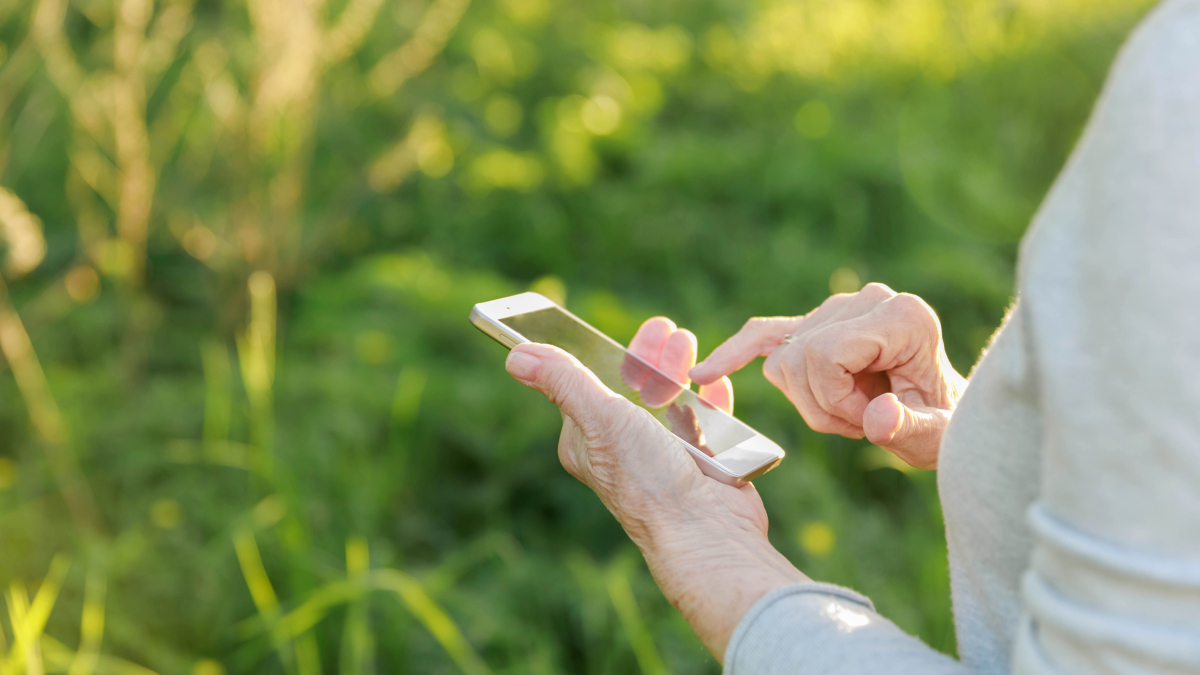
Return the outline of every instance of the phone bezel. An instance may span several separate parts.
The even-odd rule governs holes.
[[[751,481],[777,466],[785,455],[781,447],[741,421],[733,419],[754,433],[752,437],[719,454],[720,461],[679,438],[697,462],[703,473],[721,482],[736,486]],[[552,307],[557,308],[595,333],[625,351],[625,347],[546,297],[533,291],[477,304],[472,308],[470,322],[487,335],[509,349],[529,340],[500,321],[510,317]]]

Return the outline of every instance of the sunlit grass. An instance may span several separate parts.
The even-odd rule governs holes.
[[[237,341],[239,361],[243,382],[251,408],[251,425],[252,453],[246,466],[254,473],[262,476],[270,482],[274,469],[274,420],[272,387],[275,365],[276,305],[276,285],[270,273],[259,271],[251,275],[248,284],[250,303],[250,314],[247,328]]]
[[[884,70],[915,69],[935,81],[945,81],[960,71],[1018,55],[1033,48],[1054,33],[1107,24],[1153,4],[1150,0],[1065,0],[1060,2],[979,0],[944,1],[934,0],[905,0],[885,4],[868,0],[780,0],[765,4],[742,31],[719,24],[711,26],[704,38],[703,55],[713,66],[723,69],[742,86],[756,90],[775,72],[821,79],[841,79]]]
[[[258,547],[251,529],[244,526],[234,530],[233,541],[241,570],[252,598],[262,620],[267,623],[274,623],[282,614],[277,596],[264,568]],[[314,675],[320,672],[320,662],[314,635],[304,633],[288,636],[272,633],[274,646],[286,671],[300,675]]]
[[[433,636],[464,675],[485,675],[491,671],[475,652],[452,619],[429,595],[422,584],[413,576],[395,569],[370,569],[366,541],[354,538],[347,542],[347,579],[323,585],[292,611],[282,615],[272,586],[262,566],[253,534],[244,528],[234,536],[247,585],[260,609],[261,629],[267,632],[277,646],[312,638],[310,631],[324,619],[332,608],[345,604],[351,604],[351,616],[343,630],[342,661],[363,665],[368,659],[370,645],[374,643],[374,635],[365,619],[366,598],[372,591],[382,591],[394,596]],[[250,628],[249,635],[257,633],[258,629]]]
[[[623,569],[615,565],[609,568],[605,574],[605,584],[609,595],[620,621],[626,637],[629,641],[643,675],[665,675],[667,671],[654,645],[652,634],[648,631],[639,611],[630,587],[628,577]]]
[[[10,646],[6,642],[4,630],[0,626],[0,675],[42,675],[46,673],[65,673],[69,675],[156,675],[153,671],[121,659],[100,653],[105,626],[105,612],[107,581],[102,571],[95,566],[87,571],[80,629],[80,647],[74,651],[44,632],[70,566],[69,560],[64,555],[56,555],[31,602],[24,586],[18,582],[11,583],[5,594],[9,628],[13,638]]]
[[[91,489],[79,466],[62,413],[46,379],[45,374],[21,318],[11,305],[7,287],[0,277],[0,350],[11,369],[27,413],[60,491],[69,508],[77,526],[97,531],[101,526]]]
[[[295,5],[279,0],[199,6],[190,0],[37,0],[0,9],[0,256],[1,411],[0,522],[6,545],[0,675],[285,672],[381,673],[428,657],[460,672],[713,672],[714,664],[614,538],[620,534],[584,488],[569,481],[553,462],[558,416],[502,375],[500,349],[473,335],[463,320],[470,303],[530,288],[570,306],[609,335],[625,340],[650,313],[680,311],[715,345],[747,311],[804,311],[800,304],[886,277],[965,291],[942,299],[978,345],[995,295],[1009,296],[1009,278],[970,257],[998,258],[966,247],[892,255],[923,236],[946,185],[963,187],[961,202],[1001,219],[1005,242],[1019,235],[1021,210],[1039,197],[937,120],[966,116],[989,136],[1007,119],[969,97],[941,97],[956,84],[1031,53],[1109,22],[1130,21],[1149,1],[773,0],[727,11],[676,7],[610,9],[554,0],[363,0]],[[841,468],[765,387],[746,375],[746,410],[800,450],[765,491],[783,549],[847,583],[875,584],[877,600],[923,636],[950,623],[936,505],[882,517],[860,483],[904,480],[889,509],[916,491],[887,452],[868,450]],[[1039,101],[1024,139],[1062,136],[1060,118],[1038,118]],[[909,557],[869,555],[902,540]],[[842,85],[864,81],[861,101],[845,100]],[[976,222],[951,209],[936,221]],[[1089,100],[1061,104],[1081,116]],[[164,614],[163,597],[186,605]]]

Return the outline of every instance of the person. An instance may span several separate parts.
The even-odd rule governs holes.
[[[830,299],[804,316],[753,319],[689,373],[728,409],[733,400],[726,375],[765,355],[764,376],[787,396],[813,430],[870,440],[917,467],[936,468],[944,512],[959,659],[935,652],[875,612],[869,600],[853,591],[809,579],[767,542],[767,515],[754,487],[733,488],[704,477],[676,438],[640,408],[611,392],[567,354],[542,344],[513,348],[506,367],[517,380],[545,394],[564,414],[559,454],[564,468],[592,488],[640,548],[662,591],[730,674],[819,673],[1200,673],[1200,265],[1200,0],[1167,0],[1145,19],[1118,56],[1085,132],[1021,244],[1017,299],[968,380],[956,373],[943,349],[939,319],[923,300],[876,283]],[[664,318],[645,323],[630,348],[661,368],[684,376],[696,355],[696,339]]]

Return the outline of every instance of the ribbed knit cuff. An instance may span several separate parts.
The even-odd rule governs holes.
[[[759,600],[739,623],[725,651],[725,675],[821,675],[902,673],[906,675],[942,673],[960,675],[966,672],[961,664],[931,649],[876,613],[870,600],[856,592],[830,584],[807,582],[778,589]]]

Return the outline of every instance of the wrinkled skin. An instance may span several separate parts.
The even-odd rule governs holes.
[[[514,378],[546,395],[563,413],[558,453],[565,469],[593,490],[638,545],[665,596],[678,608],[714,656],[721,659],[733,629],[755,601],[776,588],[808,579],[767,542],[767,513],[754,486],[732,487],[704,477],[681,441],[644,410],[608,389],[572,356],[549,345],[523,344],[513,349],[505,366]],[[681,384],[696,380],[705,401],[732,412],[734,395],[727,375],[764,356],[764,376],[787,396],[813,430],[871,440],[918,468],[935,468],[942,433],[967,383],[946,359],[938,317],[916,296],[896,293],[882,284],[870,284],[857,293],[836,295],[805,316],[754,318],[700,364],[694,365],[698,347],[694,335],[661,316],[644,322],[628,349]],[[647,393],[643,385],[642,396],[668,401],[679,393],[675,385]]]

